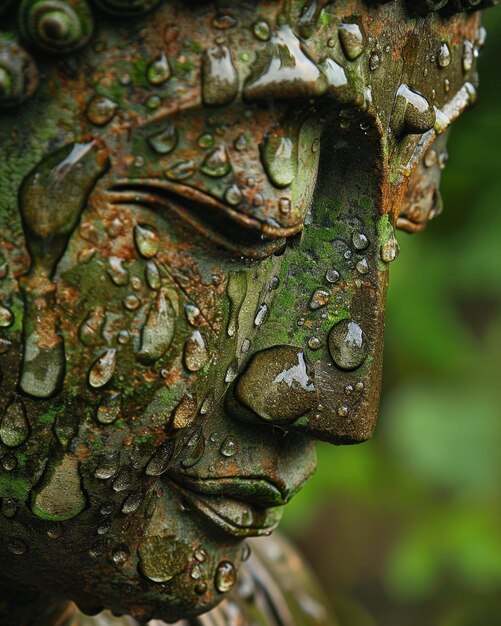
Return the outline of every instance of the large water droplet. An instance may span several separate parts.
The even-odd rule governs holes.
[[[447,43],[443,43],[440,48],[437,57],[437,62],[440,68],[444,68],[449,67],[451,60],[451,55],[449,47]]]
[[[226,437],[221,446],[220,451],[222,455],[228,458],[233,457],[238,451],[238,443],[232,436]]]
[[[185,160],[177,163],[165,173],[167,178],[176,181],[182,181],[187,179],[191,177],[195,172],[195,165],[193,161],[189,160]]]
[[[215,580],[215,586],[218,592],[222,593],[226,593],[230,591],[236,583],[236,570],[234,566],[231,562],[227,561],[222,561],[218,566],[216,571]]]
[[[136,512],[142,504],[144,496],[141,491],[137,491],[132,493],[127,497],[123,503],[121,511],[125,514],[130,514]]]
[[[269,25],[267,21],[263,20],[257,20],[253,25],[253,32],[256,38],[261,41],[268,41],[271,36],[271,30]]]
[[[158,254],[160,243],[160,238],[157,230],[152,226],[145,224],[137,224],[134,229],[134,238],[138,250],[143,257],[150,259]]]
[[[228,279],[227,290],[227,294],[230,301],[230,306],[229,319],[227,328],[227,332],[230,337],[233,337],[236,333],[238,329],[238,317],[247,293],[247,277],[245,272],[231,272]]]
[[[267,304],[266,303],[262,303],[258,308],[255,316],[254,323],[255,327],[259,327],[265,322],[268,317],[269,313],[269,308]]]
[[[98,407],[96,414],[96,419],[100,424],[107,425],[114,423],[121,415],[121,398],[120,394],[112,394],[103,404]]]
[[[291,138],[281,134],[274,133],[268,135],[261,147],[261,157],[267,174],[272,184],[279,188],[283,188],[289,186],[294,181],[297,171],[297,147]]]
[[[302,351],[291,346],[279,346],[259,352],[253,356],[247,368],[238,380],[235,389],[235,395],[242,404],[252,410],[263,419],[272,422],[288,422],[304,415],[314,406],[316,397],[311,370]]]
[[[173,338],[175,326],[175,311],[171,302],[166,293],[161,291],[154,303],[152,303],[146,322],[142,330],[141,337],[141,348],[138,356],[143,361],[147,363],[153,363],[163,356],[170,346]]]
[[[114,491],[119,492],[125,491],[129,489],[131,485],[132,479],[130,470],[126,466],[119,471],[119,472],[114,481],[112,486]]]
[[[153,85],[158,86],[163,84],[170,78],[171,74],[171,70],[168,59],[165,54],[162,54],[150,63],[147,69],[147,78],[149,82]]]
[[[360,27],[356,24],[345,23],[340,25],[338,31],[341,44],[344,53],[347,58],[352,61],[358,58],[362,53],[364,49],[364,39]]]
[[[161,279],[159,270],[157,265],[152,261],[148,261],[145,272],[146,280],[149,287],[154,290],[157,290],[161,288]]]
[[[380,253],[382,261],[386,263],[390,263],[397,259],[400,249],[397,239],[393,236],[381,245]]]
[[[23,402],[19,399],[13,399],[7,406],[3,415],[0,420],[0,439],[6,446],[14,448],[20,446],[28,439],[30,432],[30,427],[27,419],[26,412]]]
[[[75,517],[84,510],[87,505],[87,499],[82,489],[78,458],[73,455],[68,454],[54,465],[50,465],[43,475],[39,484],[35,488],[32,499],[32,510],[35,515],[43,519],[54,521],[64,521]]]
[[[234,65],[230,49],[226,46],[220,44],[205,51],[202,62],[202,94],[204,103],[208,106],[221,106],[229,103],[237,96],[239,88],[239,80],[237,71]]]
[[[210,177],[219,178],[224,176],[231,172],[231,165],[226,147],[224,144],[219,144],[211,153],[207,155],[201,166],[201,171]]]
[[[145,471],[148,476],[160,476],[166,472],[169,467],[173,457],[174,449],[174,442],[168,441],[157,448],[150,459]]]
[[[330,293],[322,289],[317,289],[314,293],[311,299],[309,306],[311,310],[317,310],[325,306],[329,303],[330,297]]]
[[[9,309],[5,307],[0,305],[0,328],[6,328],[10,327],[13,323],[14,321],[14,317],[12,313]]]
[[[351,320],[343,320],[335,325],[330,331],[328,340],[329,348],[333,361],[340,369],[350,371],[359,368],[364,362],[367,356],[367,343],[361,327],[355,322]]]
[[[155,152],[162,155],[170,154],[176,147],[178,142],[178,133],[176,128],[172,124],[168,124],[165,129],[149,137],[148,142]]]
[[[89,372],[89,378],[88,376],[89,384],[94,388],[100,388],[106,385],[112,378],[114,374],[116,366],[116,349],[108,349],[105,353],[96,360]]]
[[[200,332],[197,329],[185,343],[184,352],[184,362],[187,369],[192,372],[197,372],[208,364],[209,360],[209,354],[207,350],[205,342]]]
[[[113,120],[119,106],[113,101],[106,97],[97,95],[92,98],[89,103],[87,109],[87,117],[95,126],[104,126]]]
[[[108,270],[108,274],[115,285],[120,286],[124,286],[128,284],[129,280],[129,273],[127,269],[123,266],[123,259],[116,257],[110,257],[108,260],[109,266]]]
[[[205,439],[201,430],[194,433],[187,443],[182,454],[183,457],[181,463],[182,467],[187,468],[192,467],[198,463],[202,457],[205,451]]]
[[[196,417],[197,413],[197,405],[196,400],[191,394],[186,394],[175,409],[172,419],[172,427],[177,430],[185,428],[192,424]]]

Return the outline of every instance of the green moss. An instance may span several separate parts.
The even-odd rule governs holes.
[[[26,501],[29,496],[31,485],[26,479],[7,475],[0,475],[0,497],[7,498],[14,498],[20,501]]]

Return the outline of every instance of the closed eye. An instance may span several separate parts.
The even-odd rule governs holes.
[[[222,202],[203,192],[181,184],[155,179],[134,179],[118,181],[110,188],[108,197],[113,204],[141,205],[158,212],[173,212],[215,245],[223,247],[236,255],[254,259],[263,259],[275,253],[284,247],[286,240],[302,230],[302,224],[287,228],[267,224],[255,218],[235,210]]]

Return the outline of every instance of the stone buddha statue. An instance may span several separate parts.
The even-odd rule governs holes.
[[[315,440],[339,445],[363,442],[373,434],[379,403],[388,265],[399,255],[395,227],[417,232],[440,211],[439,178],[447,157],[445,141],[450,124],[476,100],[476,56],[486,37],[477,10],[493,3],[479,0],[0,0],[0,623],[8,626],[160,623],[186,620],[193,624],[278,625],[334,624],[324,598],[298,555],[279,537],[266,539],[278,525],[283,508],[315,470]]]

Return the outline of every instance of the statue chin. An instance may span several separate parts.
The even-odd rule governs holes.
[[[478,0],[247,2],[187,2],[180,0],[0,0],[0,563],[5,565],[1,577],[16,599],[0,605],[0,624],[25,623],[42,611],[39,594],[47,594],[47,617],[55,597],[73,601],[87,614],[107,609],[145,621],[154,617],[168,621],[191,618],[220,605],[217,620],[231,621],[234,602],[252,623],[328,623],[314,592],[303,599],[312,579],[302,577],[299,559],[280,540],[266,539],[278,525],[285,506],[315,471],[315,441],[337,445],[362,443],[373,435],[379,407],[388,267],[400,253],[395,228],[417,231],[440,212],[439,179],[446,160],[446,130],[476,99],[476,56],[485,39],[477,11],[490,3]],[[248,543],[256,536],[278,558],[270,560],[264,550],[248,562]],[[260,599],[245,605],[238,578],[251,580]],[[20,616],[20,589],[34,600]],[[51,614],[40,626],[61,626]]]

